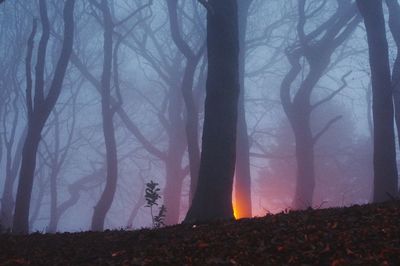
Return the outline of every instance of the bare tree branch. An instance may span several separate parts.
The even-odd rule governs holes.
[[[316,143],[323,134],[335,123],[342,118],[342,115],[339,115],[335,117],[328,121],[326,125],[313,137],[313,144],[317,144]]]
[[[346,77],[348,77],[352,72],[353,71],[349,71],[343,75],[341,79],[343,85],[336,90],[331,93],[331,94],[317,102],[311,106],[311,108],[312,110],[325,103],[331,100],[332,99],[340,92],[345,88],[346,88],[348,84],[347,85]]]

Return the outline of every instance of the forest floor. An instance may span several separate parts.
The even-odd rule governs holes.
[[[400,265],[400,201],[394,201],[385,203],[339,208],[287,212],[258,218],[216,222],[202,225],[178,225],[155,230],[145,229],[134,231],[117,231],[45,234],[36,233],[24,236],[17,236],[6,234],[0,235],[0,265],[333,265]]]

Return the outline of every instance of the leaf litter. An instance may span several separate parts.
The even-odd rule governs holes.
[[[339,208],[298,211],[292,211],[273,215],[269,214],[264,217],[231,221],[218,221],[207,224],[192,225],[186,224],[176,225],[154,230],[144,229],[134,231],[116,230],[112,231],[71,233],[18,235],[0,234],[0,265],[206,265],[329,265],[333,266],[348,265],[400,265],[400,200],[383,203]]]

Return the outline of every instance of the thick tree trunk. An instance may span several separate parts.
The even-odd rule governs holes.
[[[296,177],[296,189],[294,197],[292,204],[292,208],[297,209],[303,209],[312,206],[314,192],[315,186],[315,181],[314,148],[313,137],[311,132],[311,128],[309,122],[310,117],[308,115],[303,119],[299,119],[291,124],[294,130],[296,147],[295,151],[297,164]]]
[[[238,115],[236,157],[235,182],[236,218],[251,217],[252,215],[251,186],[249,147],[249,142],[245,112],[245,71],[246,43],[247,20],[249,8],[253,0],[242,0],[238,2],[239,39],[239,45],[240,49],[239,54],[239,85],[241,89],[239,96]]]
[[[357,4],[364,19],[367,35],[369,50],[373,97],[374,158],[374,202],[379,202],[391,199],[393,197],[397,196],[398,190],[398,179],[396,161],[396,156],[394,134],[394,126],[393,95],[391,87],[391,78],[388,53],[388,45],[386,37],[385,22],[383,12],[382,1],[369,1],[357,0]]]
[[[111,75],[112,63],[113,41],[113,24],[111,14],[106,0],[102,0],[101,6],[104,20],[104,56],[103,69],[101,81],[101,95],[102,117],[103,132],[104,136],[106,151],[106,161],[107,165],[106,182],[105,187],[99,200],[94,209],[91,228],[94,231],[100,231],[104,229],[105,217],[111,206],[113,201],[116,189],[118,176],[118,169],[117,152],[114,127],[113,118],[115,111],[111,104]]]
[[[290,112],[286,112],[294,134],[295,140],[295,151],[297,167],[296,170],[296,191],[292,203],[292,208],[297,209],[304,209],[312,206],[314,193],[315,183],[314,147],[315,144],[310,122],[311,118],[312,107],[310,102],[311,98],[311,92],[319,80],[322,76],[324,70],[328,67],[331,53],[325,51],[325,56],[321,56],[321,64],[310,66],[310,72],[302,83],[298,92],[295,97],[291,108],[293,108]]]
[[[226,219],[233,218],[232,198],[233,178],[235,165],[236,147],[237,112],[239,92],[239,66],[238,57],[239,51],[237,5],[236,0],[211,0],[206,3],[208,7],[207,22],[208,73],[206,89],[205,113],[202,142],[202,150],[198,184],[192,204],[185,219],[185,222],[205,221],[222,218]]]
[[[38,147],[40,140],[40,134],[41,128],[39,125],[37,128],[33,127],[29,127],[27,135],[22,153],[22,159],[18,186],[15,206],[15,210],[13,220],[13,227],[12,229],[14,233],[29,233],[29,213],[32,189],[33,185],[33,178],[35,169],[36,161],[36,156]]]

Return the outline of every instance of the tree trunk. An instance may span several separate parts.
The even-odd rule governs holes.
[[[309,120],[311,116],[307,115],[302,117],[304,119],[294,118],[297,120],[292,122],[291,123],[294,131],[296,147],[295,151],[297,164],[296,179],[296,189],[294,197],[292,204],[292,208],[297,209],[303,209],[312,206],[314,192],[315,186],[315,176],[314,153],[314,148],[313,137],[311,131],[310,121]]]
[[[36,161],[36,156],[38,147],[40,140],[40,134],[41,128],[38,126],[37,128],[29,127],[27,135],[22,153],[22,159],[18,186],[15,206],[15,210],[13,220],[13,233],[23,233],[25,234],[29,232],[29,213],[32,189],[33,187],[33,178],[35,169]]]
[[[166,185],[164,191],[164,204],[167,210],[165,220],[165,225],[169,225],[178,224],[179,220],[181,201],[182,183],[183,180],[180,167],[180,160],[176,162],[172,160],[180,158],[178,156],[174,156],[170,158],[166,164]]]
[[[239,39],[239,85],[241,89],[239,96],[238,114],[237,137],[235,178],[235,182],[236,218],[251,217],[252,215],[251,186],[249,147],[249,141],[247,129],[247,124],[245,114],[245,74],[246,42],[247,20],[249,8],[253,0],[242,0],[238,2]]]
[[[39,2],[41,19],[43,31],[38,50],[38,58],[36,66],[36,77],[34,102],[32,103],[30,87],[27,91],[28,126],[27,137],[24,144],[22,156],[22,160],[16,199],[15,211],[13,221],[13,233],[29,233],[29,211],[33,184],[33,180],[36,163],[36,155],[41,136],[42,130],[60,94],[66,71],[72,51],[74,31],[74,26],[73,15],[75,0],[67,0],[64,5],[63,15],[64,23],[64,36],[61,53],[54,72],[54,76],[49,88],[47,96],[44,95],[44,83],[43,79],[46,54],[46,49],[50,31],[46,4],[45,0],[40,0]]]
[[[11,150],[12,146],[9,146],[10,150],[7,149],[6,175],[1,202],[1,212],[0,216],[1,226],[5,229],[11,229],[12,225],[14,205],[13,188],[18,175],[18,172],[20,167],[22,156],[22,151],[24,143],[26,136],[26,129],[24,129],[23,133],[22,133],[15,150],[14,157],[13,161],[11,163]]]
[[[100,180],[104,180],[105,176],[105,170],[103,167],[95,170],[91,173],[82,177],[73,183],[68,186],[68,190],[69,196],[66,200],[59,205],[57,209],[55,218],[53,222],[55,227],[57,227],[62,216],[67,210],[75,205],[79,200],[81,191],[87,191],[92,186],[88,186],[88,184],[93,183],[101,183]]]
[[[117,151],[116,146],[115,134],[113,121],[114,109],[111,104],[111,74],[112,64],[113,42],[113,24],[111,14],[106,0],[102,0],[101,7],[104,20],[104,56],[103,69],[101,81],[101,98],[103,131],[106,149],[106,160],[107,164],[106,181],[105,187],[99,200],[94,209],[91,228],[94,231],[101,231],[104,229],[105,217],[111,206],[113,201],[117,185],[118,171]]]
[[[181,85],[181,89],[186,109],[186,121],[185,130],[187,142],[190,173],[190,181],[189,204],[191,204],[197,184],[200,161],[200,153],[198,133],[199,127],[198,107],[194,99],[193,90],[194,77],[196,69],[204,50],[201,48],[197,53],[193,52],[190,46],[183,38],[180,29],[178,21],[178,0],[167,0],[170,24],[170,28],[173,41],[180,51],[186,58],[186,62],[185,69]]]
[[[236,146],[237,112],[239,92],[239,67],[238,56],[239,52],[237,4],[235,0],[209,0],[206,5],[208,9],[207,20],[208,75],[206,87],[205,116],[203,130],[201,158],[198,185],[192,203],[184,222],[191,222],[233,218],[232,197],[233,177],[235,168]]]
[[[397,196],[398,190],[398,182],[394,133],[394,126],[393,95],[391,87],[391,78],[388,53],[388,45],[386,37],[385,22],[383,12],[382,1],[367,1],[357,0],[357,4],[364,19],[367,34],[371,72],[373,101],[374,155],[374,195],[373,199],[375,203],[391,199],[393,197]]]
[[[182,104],[181,92],[178,87],[175,88],[171,85],[169,94],[168,117],[170,122],[170,126],[168,132],[168,145],[167,156],[165,156],[164,161],[166,176],[166,183],[163,196],[164,200],[164,204],[167,209],[165,223],[167,225],[177,224],[179,222],[179,218],[181,202],[183,176],[182,173],[182,162],[187,145],[183,140],[185,137],[185,125],[181,115],[182,115],[183,103]],[[177,74],[172,79],[174,84],[179,84]]]
[[[386,0],[389,12],[389,25],[391,33],[396,44],[397,49],[397,53],[395,61],[393,66],[392,73],[392,86],[394,102],[395,114],[395,118],[397,131],[398,144],[400,148],[400,6],[397,0]]]
[[[185,129],[187,142],[188,146],[188,150],[190,173],[190,182],[189,201],[189,205],[192,201],[197,186],[200,161],[200,151],[198,134],[199,128],[198,108],[194,102],[192,90],[195,71],[198,63],[198,60],[194,62],[192,61],[188,61],[182,83],[182,89],[187,113]]]
[[[342,44],[351,34],[359,23],[360,19],[357,14],[356,5],[345,1],[339,2],[336,12],[326,21],[309,33],[305,33],[305,25],[307,21],[307,17],[305,7],[305,0],[299,0],[298,5],[299,9],[299,18],[297,27],[298,43],[288,48],[286,54],[291,65],[291,69],[286,75],[281,84],[280,92],[280,96],[283,108],[292,128],[295,137],[297,170],[296,173],[296,191],[293,200],[292,205],[294,209],[301,209],[312,207],[312,202],[315,185],[314,146],[317,141],[338,118],[334,118],[329,121],[322,130],[315,134],[312,133],[310,121],[312,111],[320,105],[332,99],[345,86],[334,91],[329,95],[315,103],[311,103],[312,92],[320,79],[330,64],[331,57],[336,48]],[[305,58],[309,67],[308,73],[305,78],[302,77],[299,88],[294,94],[291,91],[295,81],[304,67],[300,63],[301,58]],[[314,35],[316,32],[323,32],[322,36]]]

